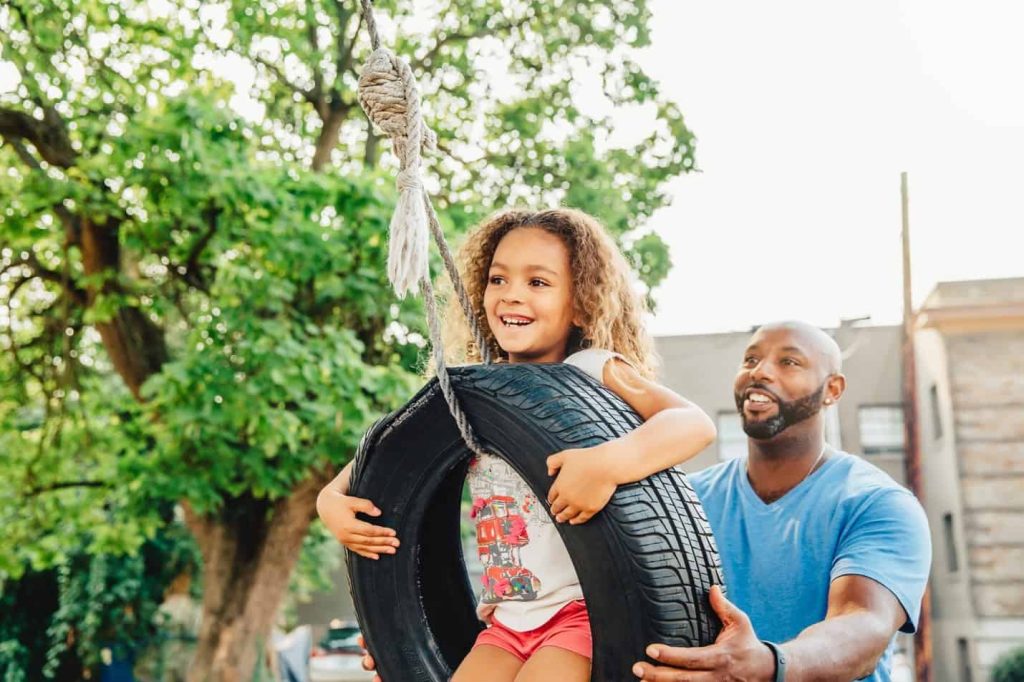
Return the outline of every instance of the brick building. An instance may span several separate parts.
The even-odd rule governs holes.
[[[920,432],[924,465],[925,503],[932,529],[935,554],[932,576],[934,629],[933,644],[937,682],[987,680],[992,665],[1001,653],[1024,644],[1024,278],[940,283],[919,310],[915,342],[917,354]]]
[[[919,311],[915,342],[918,368],[919,422],[925,490],[924,505],[930,521],[934,551],[932,575],[932,626],[935,682],[984,682],[995,659],[1011,647],[1024,645],[1024,279],[940,283]],[[850,321],[831,331],[843,351],[844,371],[849,380],[845,398],[827,412],[827,440],[834,446],[863,456],[905,484],[901,352],[901,328]],[[705,409],[717,421],[718,440],[684,467],[691,472],[746,452],[746,442],[732,396],[732,382],[751,332],[659,337],[655,342],[662,361],[661,380]],[[343,572],[338,574],[339,589],[300,609],[301,621],[319,624],[335,617],[354,617]],[[911,642],[901,634],[899,662],[893,680],[909,680]]]
[[[924,483],[924,505],[930,521],[934,553],[931,583],[934,681],[939,682],[984,682],[998,656],[1016,646],[1024,646],[1024,278],[940,283],[919,310],[915,341],[918,375],[918,415]],[[851,320],[830,331],[841,347],[849,387],[843,399],[827,412],[827,438],[832,445],[863,456],[905,485],[900,326],[867,326]],[[684,467],[692,471],[746,453],[746,441],[732,397],[732,381],[751,332],[663,337],[657,340],[663,381],[704,408],[718,422],[718,440]],[[912,648],[908,638],[900,637],[905,662]]]

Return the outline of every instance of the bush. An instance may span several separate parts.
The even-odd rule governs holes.
[[[992,682],[1024,682],[1024,646],[1011,651],[1001,657],[993,668],[992,677]]]

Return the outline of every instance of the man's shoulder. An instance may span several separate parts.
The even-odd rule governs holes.
[[[847,507],[851,511],[882,507],[900,509],[904,512],[910,507],[920,507],[918,500],[911,492],[879,467],[857,455],[839,451],[833,454],[835,461],[827,479],[827,486],[836,496],[837,504]]]
[[[692,473],[687,474],[688,479],[698,496],[702,498],[708,490],[727,484],[731,481],[736,470],[742,463],[742,458],[730,460],[713,465]]]
[[[893,490],[909,492],[886,472],[879,467],[860,456],[843,451],[836,451],[832,454],[833,464],[830,478],[842,480],[844,485],[839,488],[845,495],[858,496],[881,491]]]

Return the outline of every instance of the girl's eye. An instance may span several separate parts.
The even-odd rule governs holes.
[[[546,281],[536,278],[535,278],[530,281],[530,285],[533,286],[548,286],[548,283]]]
[[[489,279],[489,284],[498,285],[504,282],[504,278],[500,276],[491,276]]]

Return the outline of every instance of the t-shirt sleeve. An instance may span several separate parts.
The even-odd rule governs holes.
[[[909,633],[916,631],[922,598],[927,584],[931,560],[931,543],[927,518],[918,500],[907,489],[891,488],[873,493],[854,513],[840,540],[832,568],[830,580],[846,575],[861,575],[880,583],[896,596],[907,615],[907,620],[899,630]]]
[[[571,355],[564,360],[565,363],[570,364],[580,369],[603,385],[603,374],[604,368],[608,361],[613,358],[623,358],[620,354],[609,350],[596,348],[589,348],[577,352]]]

